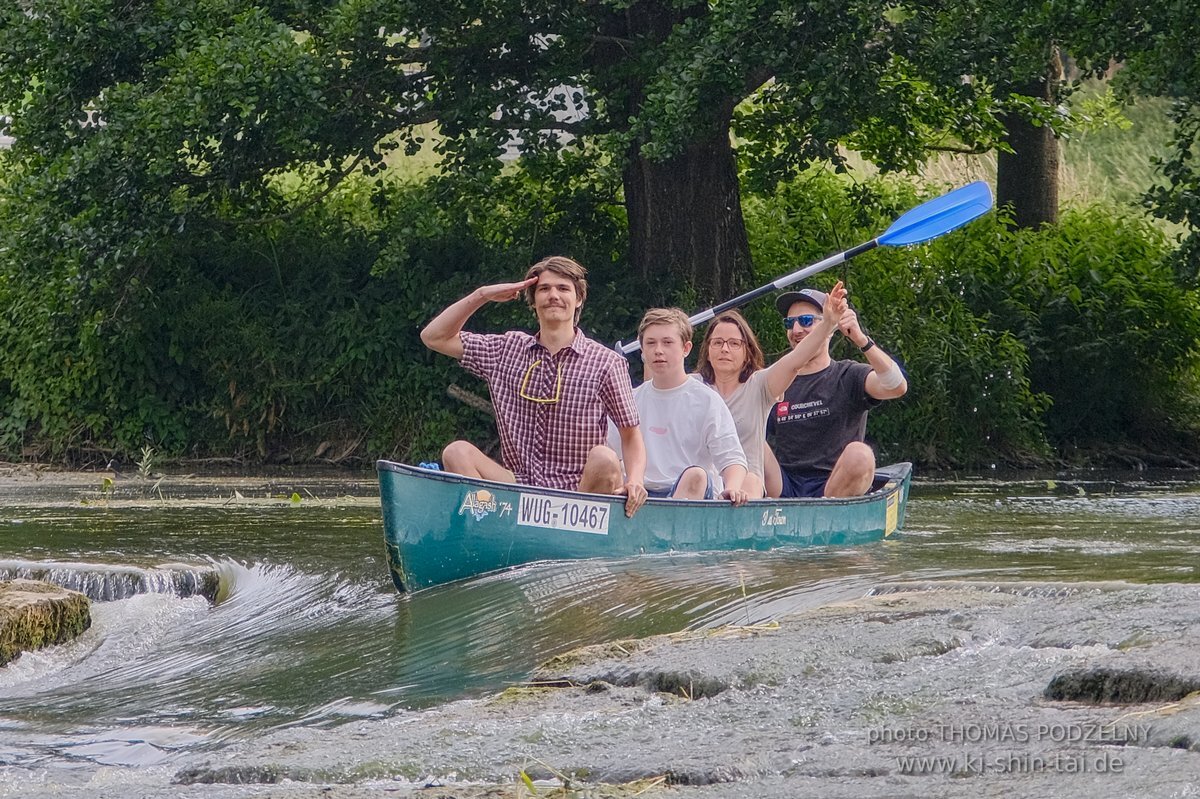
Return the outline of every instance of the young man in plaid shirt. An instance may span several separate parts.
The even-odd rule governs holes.
[[[588,492],[626,495],[626,514],[631,517],[647,498],[644,486],[645,450],[625,358],[583,335],[577,326],[587,291],[586,270],[570,258],[551,256],[530,267],[523,281],[481,287],[444,310],[421,331],[421,338],[428,348],[459,360],[466,369],[487,381],[500,435],[502,466],[466,440],[453,441],[441,453],[445,470],[470,477]],[[489,302],[508,302],[523,294],[538,318],[539,330],[535,336],[516,330],[501,334],[476,334],[462,329],[472,314]],[[604,443],[609,419],[617,426],[624,454],[624,471],[616,453]]]

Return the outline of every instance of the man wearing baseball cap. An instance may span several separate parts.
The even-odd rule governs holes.
[[[827,347],[800,369],[773,412],[774,433],[773,450],[780,469],[777,482],[768,458],[766,481],[769,495],[787,497],[841,497],[862,495],[871,489],[875,468],[875,454],[864,441],[868,411],[884,400],[901,397],[907,392],[907,381],[898,364],[862,330],[854,310],[848,308],[842,315],[837,327],[864,354],[867,364],[852,360],[832,360]],[[795,348],[820,320],[827,295],[813,289],[786,292],[776,299],[776,306],[783,318],[790,346]]]

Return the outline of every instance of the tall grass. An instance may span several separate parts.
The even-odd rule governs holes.
[[[1141,98],[1119,108],[1110,108],[1107,113],[1096,114],[1093,109],[1104,102],[1105,86],[1093,83],[1085,86],[1070,98],[1069,104],[1076,117],[1086,117],[1077,129],[1061,140],[1060,203],[1065,208],[1098,205],[1139,206],[1142,195],[1153,185],[1163,180],[1153,161],[1168,155],[1173,124],[1169,118],[1169,101],[1164,98]],[[983,179],[994,184],[996,175],[996,155],[989,153],[979,156],[943,155],[930,159],[921,176],[934,183],[957,184]]]
[[[1060,200],[1064,208],[1098,205],[1138,206],[1145,191],[1163,180],[1153,161],[1168,155],[1173,125],[1169,117],[1169,99],[1153,97],[1139,98],[1121,106],[1111,98],[1107,82],[1094,80],[1084,83],[1067,101],[1077,123],[1074,130],[1061,141]],[[989,153],[981,155],[934,154],[915,178],[918,183],[957,185],[978,180],[996,184],[996,154]],[[406,156],[401,149],[387,155],[388,177],[405,182],[424,180],[439,172],[441,157],[433,150],[441,135],[436,124],[423,125],[418,133],[426,143],[414,156]],[[848,152],[852,173],[864,179],[878,174],[873,165]],[[1179,232],[1169,223],[1161,222],[1168,233]]]

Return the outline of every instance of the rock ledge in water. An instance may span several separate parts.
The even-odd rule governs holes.
[[[1113,705],[1176,702],[1200,690],[1200,679],[1165,672],[1158,669],[1139,668],[1127,669],[1094,668],[1085,670],[1076,670],[1055,676],[1042,694],[1046,699],[1056,701],[1073,701],[1098,705]]]
[[[89,600],[83,594],[43,582],[19,579],[0,583],[0,668],[16,659],[23,652],[69,641],[88,629],[91,624]]]

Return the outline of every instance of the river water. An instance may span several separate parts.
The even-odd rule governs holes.
[[[687,629],[764,623],[793,612],[865,595],[888,581],[1120,581],[1153,587],[1200,582],[1200,482],[1195,475],[1091,475],[1062,478],[917,480],[903,533],[880,544],[851,549],[646,558],[537,565],[402,597],[393,592],[384,559],[378,494],[373,475],[236,478],[175,477],[120,481],[106,488],[100,475],[40,476],[16,471],[0,480],[0,577],[46,576],[92,596],[93,628],[70,644],[24,655],[0,671],[0,796],[54,795],[65,784],[85,785],[98,768],[131,796],[141,782],[273,731],[290,730],[336,752],[348,721],[384,724],[398,713],[490,693],[526,679],[538,662],[581,645]],[[215,602],[202,595],[205,573],[220,577]],[[217,785],[207,795],[242,795]]]

